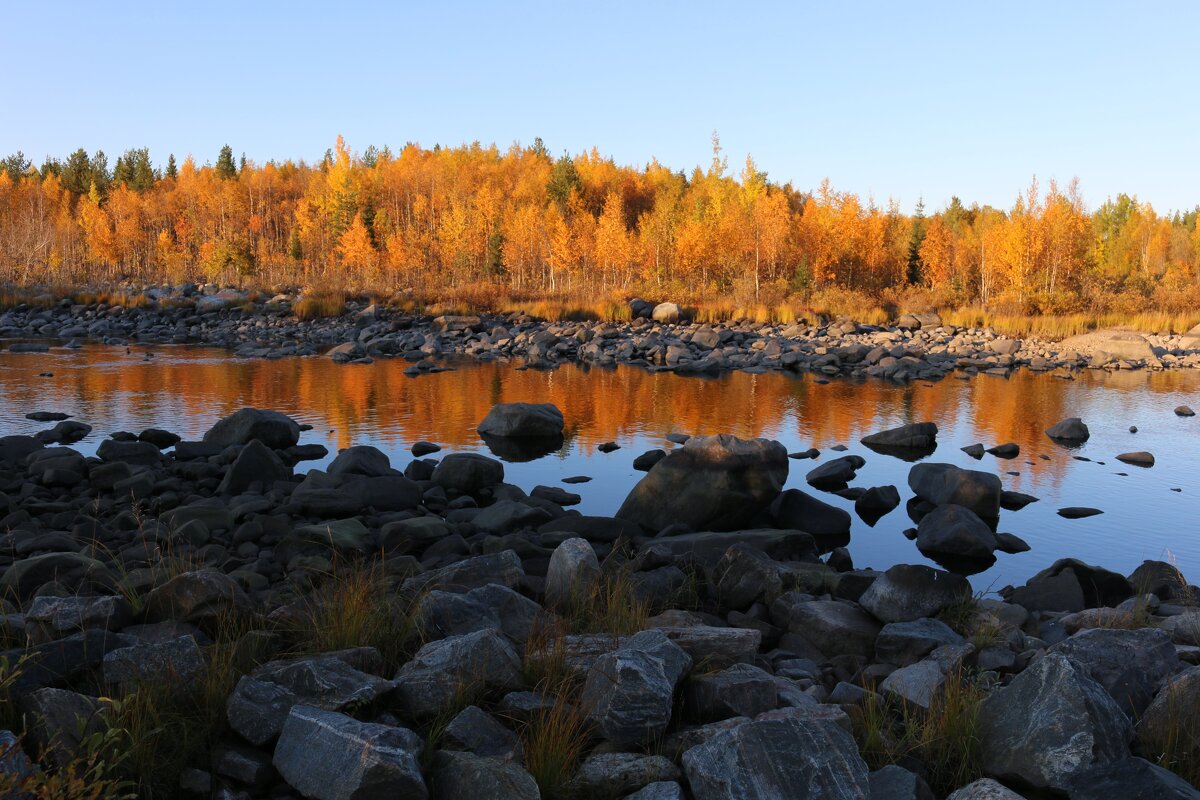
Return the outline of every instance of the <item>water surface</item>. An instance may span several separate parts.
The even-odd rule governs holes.
[[[625,367],[602,369],[568,365],[554,371],[518,370],[510,364],[455,362],[455,370],[410,378],[403,374],[406,362],[382,360],[370,365],[339,366],[324,358],[240,361],[221,350],[185,347],[85,347],[79,350],[55,349],[45,354],[0,353],[0,434],[29,433],[47,427],[23,418],[31,410],[63,411],[96,427],[92,435],[74,447],[91,454],[108,432],[159,427],[196,439],[219,417],[246,405],[279,410],[315,427],[301,441],[326,444],[332,452],[352,444],[372,444],[386,452],[400,469],[410,460],[410,445],[421,438],[442,444],[445,452],[489,452],[474,428],[495,402],[553,402],[567,419],[567,438],[561,450],[531,462],[506,464],[506,479],[529,491],[537,484],[557,485],[565,476],[588,475],[594,480],[577,486],[583,513],[612,514],[641,474],[630,467],[634,457],[649,448],[672,448],[664,438],[670,432],[770,437],[794,451],[817,447],[823,460],[837,455],[828,448],[841,443],[867,460],[854,486],[896,485],[906,500],[908,463],[870,451],[857,442],[865,434],[908,422],[932,420],[940,427],[938,450],[929,459],[996,472],[1006,487],[1042,498],[1019,512],[1002,512],[1000,528],[1026,538],[1033,550],[1019,555],[998,554],[997,565],[972,579],[983,590],[1021,582],[1059,557],[1073,556],[1126,574],[1145,559],[1171,559],[1196,583],[1200,575],[1200,418],[1177,418],[1171,411],[1183,402],[1200,408],[1200,372],[1079,372],[1073,381],[1021,371],[1008,378],[985,376],[901,385],[873,380],[865,382],[778,373],[696,378]],[[912,525],[902,506],[870,527],[855,515],[850,550],[857,565],[884,568],[897,562],[927,563],[901,532]],[[1068,415],[1083,417],[1093,436],[1084,446],[1072,450],[1049,441],[1043,430]],[[1022,446],[1018,458],[973,460],[958,449],[979,441],[989,446],[1011,441]],[[807,487],[803,476],[815,463],[792,460],[788,486],[805,489],[854,513],[852,502]],[[1131,450],[1151,450],[1158,461],[1150,470],[1122,464],[1113,456]],[[1055,510],[1070,505],[1097,506],[1106,513],[1083,520],[1063,520]],[[622,448],[606,455],[597,447],[611,440]]]

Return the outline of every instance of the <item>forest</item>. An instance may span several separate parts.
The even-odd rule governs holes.
[[[1197,210],[1165,214],[1125,193],[1089,210],[1077,185],[1032,180],[1007,209],[951,200],[942,209],[903,214],[896,203],[839,191],[826,181],[811,191],[772,181],[749,156],[740,169],[731,169],[714,133],[712,162],[687,174],[653,161],[640,167],[618,165],[595,150],[554,157],[539,139],[533,145],[375,148],[353,153],[342,139],[316,163],[290,161],[255,164],[224,145],[213,164],[171,155],[160,169],[145,148],[127,150],[110,166],[106,154],[81,150],[35,167],[21,152],[0,160],[0,280],[11,286],[86,286],[194,281],[426,297],[616,298],[641,294],[699,303],[716,299],[767,309],[836,294],[854,306],[980,307],[1030,315],[1090,312],[1193,311],[1200,306],[1200,231]]]

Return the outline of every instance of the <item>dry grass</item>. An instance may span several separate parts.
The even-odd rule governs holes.
[[[911,759],[919,760],[926,767],[926,781],[940,796],[982,777],[982,742],[978,734],[980,706],[987,693],[959,672],[949,676],[943,689],[928,712],[898,700],[886,698],[872,690],[852,714],[855,734],[864,758],[872,770]]]
[[[554,702],[550,707],[538,713],[520,730],[525,752],[525,767],[537,782],[544,800],[566,800],[572,796],[570,783],[592,740],[591,725],[585,709],[579,704],[571,704],[572,694],[565,690],[554,693]]]
[[[138,797],[135,782],[122,776],[125,759],[119,732],[110,729],[87,736],[80,743],[81,755],[71,763],[55,768],[48,768],[41,764],[32,775],[20,776],[10,772],[0,772],[0,797],[30,798],[30,800],[133,800]],[[8,761],[9,749],[0,748],[0,761]],[[21,746],[18,741],[10,747],[17,748]]]
[[[1119,328],[1152,333],[1184,333],[1200,321],[1200,314],[1192,313],[1143,312],[1139,313],[1102,312],[1047,315],[999,313],[976,307],[941,311],[943,322],[963,327],[989,327],[1006,336],[1058,340],[1100,329]]]
[[[292,308],[293,315],[296,319],[304,321],[341,316],[346,312],[346,297],[344,293],[331,291],[321,291],[308,294],[295,302]]]
[[[1200,787],[1200,719],[1196,714],[1196,708],[1185,699],[1176,684],[1169,684],[1162,690],[1166,695],[1167,707],[1166,718],[1152,727],[1143,724],[1139,732],[1139,746],[1145,757],[1174,772],[1195,786]]]
[[[606,572],[589,593],[574,600],[567,612],[567,623],[572,633],[607,633],[617,635],[629,635],[644,629],[650,614],[650,607],[636,595],[632,571],[623,566]]]

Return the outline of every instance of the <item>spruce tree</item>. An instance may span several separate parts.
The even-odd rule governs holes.
[[[223,180],[234,179],[237,175],[237,169],[234,161],[233,152],[230,146],[227,144],[221,148],[215,167],[217,176]]]
[[[168,178],[173,179],[177,178],[178,173],[175,158],[173,154],[169,154],[165,172],[165,176]]]
[[[926,231],[923,198],[919,198],[913,218],[909,244],[907,277],[909,284],[916,285],[922,282],[923,265],[920,256],[920,248],[924,240]]]

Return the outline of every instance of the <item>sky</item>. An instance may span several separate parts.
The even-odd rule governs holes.
[[[0,70],[7,88],[0,110],[0,156],[20,149],[38,165],[47,154],[62,157],[80,147],[105,150],[111,163],[126,148],[146,146],[160,165],[169,153],[212,162],[225,142],[254,161],[319,158],[341,133],[356,153],[374,145],[530,144],[539,136],[554,155],[597,148],[620,164],[643,165],[653,158],[676,170],[709,165],[716,130],[732,171],[739,171],[748,153],[772,180],[808,191],[827,177],[835,187],[911,210],[919,199],[935,210],[951,198],[1008,207],[1035,175],[1043,183],[1077,177],[1090,208],[1123,191],[1166,211],[1200,205],[1200,61],[1196,44],[1200,4],[1180,2],[831,3],[701,2],[352,2],[96,3],[11,0],[0,35]]]

